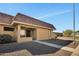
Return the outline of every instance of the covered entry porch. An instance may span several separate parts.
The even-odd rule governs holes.
[[[18,25],[16,29],[17,37],[17,42],[26,42],[31,41],[36,39],[36,28],[29,27],[20,25]]]

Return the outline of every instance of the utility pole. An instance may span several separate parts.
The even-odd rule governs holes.
[[[74,45],[76,43],[75,36],[75,3],[73,3],[73,29],[74,33],[73,37],[74,41]]]

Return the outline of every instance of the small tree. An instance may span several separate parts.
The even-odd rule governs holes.
[[[63,35],[67,37],[72,36],[70,35],[74,32],[71,30],[65,30],[63,33]]]
[[[75,32],[78,33],[79,33],[79,29],[78,31]]]

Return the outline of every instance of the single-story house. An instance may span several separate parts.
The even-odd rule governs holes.
[[[63,35],[63,33],[57,32],[52,32],[54,33],[58,36],[56,37],[62,37]]]
[[[16,16],[14,16],[3,13],[0,12],[0,34],[8,34],[13,36],[16,37],[17,42],[23,42],[35,40],[42,40],[51,39],[52,38],[51,34],[54,29],[55,31],[55,27],[51,24],[41,21],[32,17],[19,13],[18,12]]]
[[[63,35],[63,33],[57,32],[52,32],[52,36],[51,34],[52,38],[53,39],[57,39],[57,37],[62,37]]]
[[[77,34],[74,36],[79,37],[79,33],[75,33]]]
[[[79,37],[79,32],[76,32],[75,35],[75,37]],[[74,33],[72,33],[71,36],[74,36]]]

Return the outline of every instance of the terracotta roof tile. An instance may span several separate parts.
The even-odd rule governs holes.
[[[11,24],[13,20],[14,22],[14,20],[17,21],[27,23],[37,25],[46,27],[55,29],[55,27],[51,24],[45,22],[34,18],[20,13],[18,13],[15,17],[14,19],[14,16],[13,16],[3,13],[0,12],[0,23],[2,23]]]
[[[13,16],[3,13],[0,12],[0,23],[5,23],[9,24],[12,20]]]
[[[45,22],[34,18],[20,13],[18,13],[15,18],[14,20],[16,21],[23,22],[31,24],[39,25],[42,26],[55,29],[55,27],[51,24]]]

